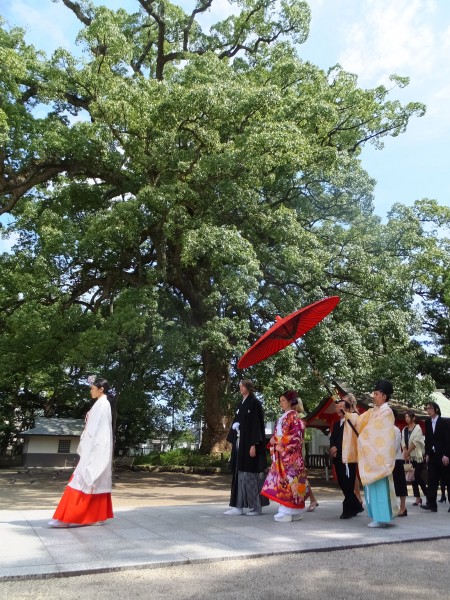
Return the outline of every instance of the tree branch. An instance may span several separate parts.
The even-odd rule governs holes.
[[[154,0],[146,1],[148,0],[139,0],[140,4],[155,21],[158,27],[157,44],[156,74],[157,80],[162,81],[165,62],[164,47],[165,38],[166,24],[162,16],[158,15],[153,8]],[[163,5],[161,5],[161,9],[163,10]]]
[[[237,44],[219,54],[219,59],[222,59],[226,57],[232,58],[241,50],[245,51],[252,55],[257,53],[260,44],[265,43],[269,44],[276,40],[281,34],[286,32],[279,31],[276,35],[269,38],[265,37],[261,37],[257,38],[252,46],[247,46],[243,44]]]
[[[70,0],[62,0],[63,4],[72,11],[83,24],[87,26],[91,25],[93,19],[84,14],[80,5],[78,2],[73,2]]]
[[[204,12],[212,5],[212,0],[206,0],[205,4],[200,7],[193,10],[189,18],[186,26],[183,30],[183,51],[188,51],[189,35],[196,15]]]
[[[6,198],[6,203],[0,206],[0,216],[9,212],[14,208],[21,198],[31,190],[38,185],[49,181],[53,178],[65,172],[69,175],[73,176],[82,174],[85,177],[100,178],[106,182],[117,186],[117,188],[123,191],[125,179],[123,177],[123,172],[117,173],[110,171],[103,172],[91,162],[68,159],[59,160],[55,159],[53,162],[49,160],[37,162],[28,165],[12,177],[10,176],[4,176],[0,182],[0,197]]]
[[[131,61],[131,66],[134,72],[139,73],[141,73],[141,69],[142,65],[149,53],[152,47],[154,42],[153,41],[150,37],[141,54],[137,61]]]
[[[29,85],[28,89],[24,92],[18,101],[19,103],[24,104],[29,101],[32,97],[36,96],[38,92],[38,85],[35,81],[33,83]]]

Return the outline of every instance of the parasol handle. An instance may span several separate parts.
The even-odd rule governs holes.
[[[333,399],[337,401],[339,397],[336,391],[336,388],[333,392],[332,390],[307,354],[303,351],[296,338],[291,340],[294,343],[299,353],[301,353],[307,361],[311,368],[313,373],[322,385],[328,392]],[[290,334],[289,330],[285,326],[281,327],[286,331],[288,335]],[[278,322],[282,320],[280,316],[276,316],[276,321]]]
[[[359,437],[359,433],[356,429],[352,422],[350,420],[346,419],[345,422],[346,423],[349,425],[355,434],[357,438]]]
[[[307,361],[311,367],[313,373],[329,393],[332,398],[336,401],[339,399],[338,395],[336,394],[336,390],[333,392],[324,379],[309,357],[305,353],[297,342],[296,339],[294,342],[298,350],[304,357]],[[359,433],[356,429],[351,421],[346,419],[345,421],[351,428],[355,434],[358,439]]]
[[[322,376],[312,361],[308,356],[302,349],[300,345],[298,344],[297,340],[294,340],[294,343],[297,348],[298,352],[302,354],[302,355],[307,361],[311,368],[313,373],[319,381],[323,387],[327,390],[330,395],[335,401],[338,399],[338,395],[336,394],[336,390],[333,391]]]

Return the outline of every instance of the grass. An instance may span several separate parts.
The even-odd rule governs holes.
[[[136,457],[134,463],[136,465],[163,466],[178,466],[201,467],[218,467],[222,468],[227,467],[230,456],[230,453],[225,452],[206,455],[202,455],[198,451],[194,451],[186,449],[174,449],[174,450],[158,453],[152,453],[147,455]]]

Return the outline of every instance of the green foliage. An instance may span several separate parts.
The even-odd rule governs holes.
[[[450,211],[448,207],[440,206],[435,200],[423,199],[410,208],[397,205],[393,208],[392,217],[405,238],[405,230],[409,231],[409,238],[415,243],[410,254],[411,269],[415,278],[415,291],[421,302],[419,315],[422,327],[417,333],[426,335],[428,339],[416,350],[420,363],[420,371],[430,379],[433,378],[437,387],[450,392],[450,376],[448,368],[450,333],[450,278],[448,274],[450,266]]]
[[[229,460],[230,456],[229,452],[209,454],[201,454],[197,451],[195,451],[181,448],[160,453],[153,453],[135,458],[135,465],[141,465],[164,466],[182,466],[205,467],[224,467]]]
[[[392,377],[398,396],[416,402],[433,386],[420,347],[412,340],[423,331],[423,320],[413,304],[418,293],[448,307],[448,243],[429,236],[424,223],[448,224],[447,211],[425,200],[414,212],[398,206],[385,225],[372,215],[373,181],[361,167],[359,155],[367,142],[381,147],[386,135],[399,136],[412,117],[424,114],[422,104],[390,101],[388,88],[361,89],[355,76],[336,66],[325,72],[298,57],[296,45],[308,36],[310,13],[307,3],[296,0],[241,0],[238,12],[203,32],[197,19],[212,2],[199,2],[191,15],[170,2],[137,3],[135,13],[62,0],[80,21],[81,59],[59,48],[49,59],[25,43],[22,30],[0,27],[0,159],[0,213],[14,217],[4,234],[17,236],[13,255],[0,256],[0,343],[1,415],[9,415],[7,404],[24,404],[12,427],[19,430],[41,411],[47,416],[79,416],[87,409],[85,379],[92,372],[112,380],[117,396],[117,446],[124,450],[164,431],[174,443],[193,422],[205,424],[202,451],[223,448],[227,423],[233,411],[239,377],[236,360],[275,318],[325,296],[338,294],[342,300],[333,315],[299,342],[327,379],[342,377],[364,392],[378,376]],[[312,409],[325,392],[312,376],[310,365],[291,348],[250,370],[265,400],[268,415],[276,415],[278,397],[284,387],[298,388],[307,408]],[[407,79],[393,75],[394,84],[404,87]],[[439,270],[430,267],[438,257]]]

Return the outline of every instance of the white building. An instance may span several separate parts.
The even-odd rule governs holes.
[[[37,417],[35,420],[35,427],[20,434],[25,440],[23,452],[23,466],[30,467],[72,467],[79,458],[76,452],[84,426],[84,419],[43,418]]]

